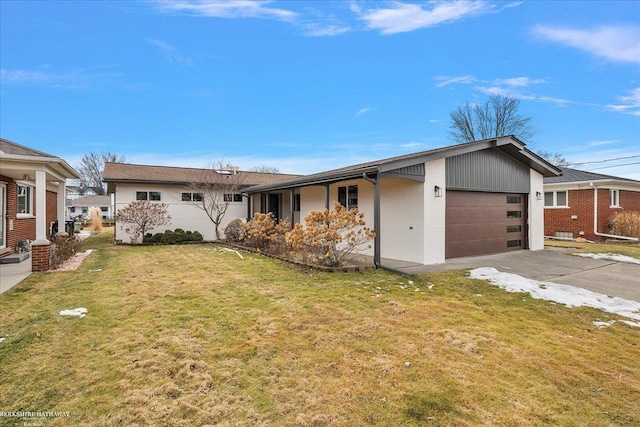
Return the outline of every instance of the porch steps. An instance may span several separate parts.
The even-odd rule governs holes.
[[[17,253],[0,258],[0,264],[15,264],[20,263],[30,258],[30,253],[26,252],[27,253]]]

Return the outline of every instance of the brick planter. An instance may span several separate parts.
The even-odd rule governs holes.
[[[42,243],[32,242],[31,248],[32,260],[32,271],[36,272],[39,271],[48,271],[50,268],[50,244],[47,240],[46,243]]]

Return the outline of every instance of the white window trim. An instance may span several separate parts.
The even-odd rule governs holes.
[[[610,189],[610,208],[620,208],[620,204],[619,202],[620,198],[620,194],[618,189]]]
[[[547,209],[567,209],[570,207],[569,204],[569,191],[567,190],[553,190],[551,191],[547,191],[544,193],[552,193],[553,195],[553,204],[551,205],[545,205],[544,208]],[[557,193],[560,193],[558,192],[562,192],[566,193],[566,205],[558,205],[557,202]]]
[[[18,194],[19,190],[19,187],[24,187],[29,188],[28,195],[30,212],[21,213],[16,211],[16,219],[28,219],[35,218],[34,210],[34,206],[33,199],[35,187],[24,182],[16,181],[18,187],[16,190]],[[18,206],[18,196],[16,193],[16,210]]]

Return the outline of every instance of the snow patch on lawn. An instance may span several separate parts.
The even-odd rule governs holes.
[[[575,253],[572,255],[588,258],[603,260],[609,260],[626,263],[636,264],[640,264],[640,259],[635,258],[618,254],[608,253]]]
[[[4,341],[5,340],[7,339],[3,337],[0,337],[0,342]]]
[[[80,308],[65,310],[60,311],[59,315],[64,316],[72,316],[85,317],[85,313],[89,312],[86,308],[80,307]]]
[[[533,298],[557,302],[564,304],[568,307],[591,307],[636,320],[640,320],[640,303],[617,297],[611,297],[580,288],[551,282],[542,282],[525,278],[515,274],[501,272],[491,267],[484,267],[471,270],[470,277],[476,279],[488,280],[493,284],[509,292],[528,292]]]

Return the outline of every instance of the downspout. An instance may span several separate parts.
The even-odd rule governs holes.
[[[594,228],[593,230],[595,235],[605,237],[619,239],[633,241],[637,243],[640,239],[631,237],[600,233],[597,231],[598,209],[598,189],[591,181],[590,185],[594,190]]]
[[[376,234],[374,238],[374,266],[377,268],[382,268],[381,263],[381,256],[380,254],[381,250],[380,227],[380,194],[379,177],[374,180],[370,178],[363,172],[363,179],[373,184],[374,186],[374,230]]]

